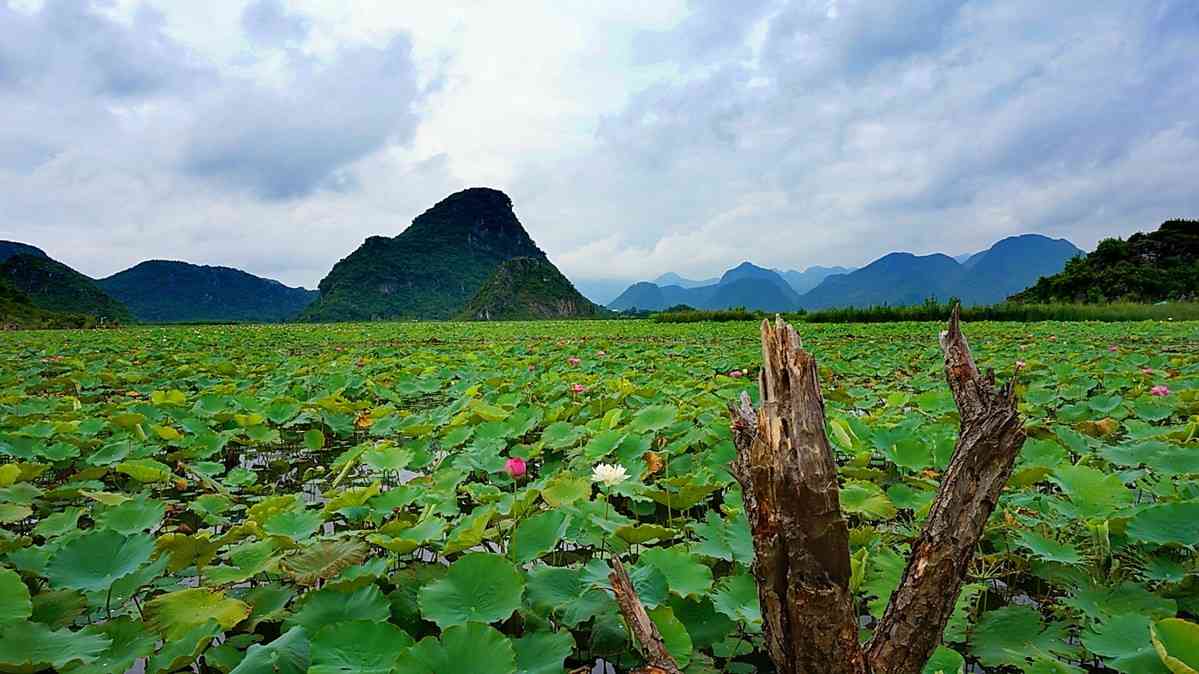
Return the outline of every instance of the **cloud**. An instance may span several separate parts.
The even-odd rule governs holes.
[[[534,239],[568,275],[597,292],[669,271],[705,278],[747,259],[766,266],[860,265],[892,250],[958,253],[977,250],[1006,235],[1031,231],[1069,238],[1081,246],[1199,212],[1193,176],[1199,173],[1199,126],[1193,115],[1199,96],[1199,9],[1192,0],[1149,0],[1137,3],[1025,0],[677,0],[601,3],[419,4],[211,0],[201,5],[159,0],[0,0],[0,237],[33,242],[89,273],[104,276],[145,258],[164,257],[237,266],[310,287],[369,234],[393,235],[445,194],[476,184],[505,189]]]
[[[246,34],[256,42],[267,45],[279,45],[301,41],[308,36],[311,26],[311,21],[306,15],[291,12],[281,0],[254,0],[247,5],[241,14],[241,25]]]
[[[409,41],[400,35],[381,48],[363,47],[340,50],[328,64],[302,58],[292,65],[293,74],[282,86],[266,87],[248,80],[230,85],[223,94],[197,106],[198,114],[183,149],[182,168],[191,175],[217,180],[234,189],[244,188],[266,199],[288,199],[307,195],[320,188],[337,190],[355,187],[355,177],[346,171],[347,166],[390,143],[407,144],[412,140],[418,121],[413,106],[419,95]]]

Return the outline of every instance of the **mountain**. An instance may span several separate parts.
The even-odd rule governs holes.
[[[45,258],[49,257],[45,252],[38,248],[30,245],[18,242],[4,240],[0,240],[0,263],[16,255],[28,255],[36,257]]]
[[[554,265],[544,258],[519,257],[510,259],[502,263],[469,302],[460,317],[469,320],[526,320],[595,317],[604,311],[579,293],[571,283]]]
[[[1061,271],[1072,258],[1085,254],[1072,243],[1064,239],[1053,239],[1039,235],[1027,234],[1002,239],[990,248],[972,256],[962,265],[963,273],[956,282],[953,292],[964,304],[995,304],[1036,282],[1039,278],[1052,275]]]
[[[97,286],[93,280],[69,267],[50,258],[20,254],[9,258],[0,265],[0,278],[29,298],[33,306],[49,311],[90,315],[106,321],[130,322],[133,318],[125,305],[110,296]]]
[[[829,276],[815,288],[799,298],[800,305],[806,309],[820,309],[832,307],[917,304],[932,296],[943,299],[950,297],[953,282],[961,272],[961,266],[949,256],[938,254],[919,256],[904,251],[889,254],[854,272]]]
[[[713,284],[696,287],[686,287],[679,285],[660,285],[649,282],[641,282],[633,284],[607,306],[611,309],[621,311],[632,309],[655,311],[678,305],[684,305],[704,309],[721,309],[737,307],[777,311],[793,311],[797,308],[798,295],[781,275],[774,271],[745,262],[728,270]],[[668,274],[663,276],[670,278],[678,275]]]
[[[681,276],[673,272],[668,272],[661,275],[652,281],[655,285],[662,286],[677,286],[685,288],[693,288],[714,285],[719,282],[719,278],[712,278],[700,280],[689,279]]]
[[[294,318],[318,296],[317,291],[288,287],[277,281],[256,276],[240,270],[226,267],[196,265],[180,261],[149,260],[96,282],[103,290],[127,305],[137,319],[144,322],[276,322]]]
[[[1060,270],[1081,251],[1068,241],[1034,234],[1004,238],[986,250],[967,256],[964,263],[943,254],[918,256],[910,253],[891,253],[862,268],[848,274],[830,276],[817,287],[800,297],[800,305],[808,310],[833,307],[889,305],[894,306],[917,304],[931,298],[943,301],[956,297],[968,305],[1000,303],[1017,288],[1026,287],[1040,277]]]
[[[815,288],[826,278],[835,274],[844,274],[852,272],[854,268],[835,266],[831,267],[811,266],[801,272],[796,270],[778,271],[796,293],[803,294]]]
[[[509,197],[501,191],[485,188],[472,188],[448,196],[415,219],[409,227],[393,238],[371,237],[347,257],[338,262],[319,285],[320,297],[305,309],[300,318],[311,321],[332,321],[409,318],[442,319],[458,315],[503,261],[518,257],[547,259],[516,218]]]
[[[94,317],[77,314],[67,314],[49,311],[34,306],[28,296],[14,288],[5,281],[0,278],[0,330],[27,329],[52,329],[94,327],[97,321]]]
[[[1061,272],[1041,278],[1034,285],[1012,296],[1014,302],[1087,302],[1124,301],[1151,302],[1199,298],[1199,220],[1171,220],[1163,223],[1155,232],[1134,234],[1126,240],[1111,238],[1101,241],[1095,250],[1084,257],[1077,257],[1069,261]]]

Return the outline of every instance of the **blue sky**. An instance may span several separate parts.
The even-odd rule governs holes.
[[[400,3],[383,0],[237,1],[0,0],[0,237],[35,243],[83,272],[102,277],[149,257],[231,265],[309,288],[367,236],[397,234],[420,212],[450,192],[480,184],[508,191],[525,226],[563,271],[582,285],[653,278],[666,270],[707,278],[746,258],[764,266],[861,265],[891,250],[961,254],[1015,233],[1039,232],[1091,248],[1099,238],[1152,228],[1166,218],[1199,216],[1199,5],[1192,0],[1101,1],[817,0]]]

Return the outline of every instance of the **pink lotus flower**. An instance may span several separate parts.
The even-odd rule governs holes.
[[[1151,368],[1146,367],[1141,369],[1141,373],[1145,375],[1150,375],[1154,374],[1154,370]]]
[[[567,362],[572,366],[576,366],[581,363],[581,359],[577,357],[572,357],[567,358]]]
[[[1110,352],[1118,352],[1118,346],[1113,344],[1114,345],[1109,345],[1108,350]]]
[[[1057,341],[1057,339],[1056,335],[1051,335],[1048,337],[1048,341],[1055,342]]]
[[[733,378],[741,378],[745,373],[741,370],[732,370],[727,375]]]
[[[1026,362],[1022,360],[1016,360],[1015,363],[1015,369],[1018,371],[1026,367]]]
[[[577,394],[585,393],[588,390],[587,387],[581,384],[576,383],[571,385],[571,389],[572,393]]]
[[[1170,392],[1168,386],[1164,385],[1154,385],[1150,390],[1150,395],[1162,397],[1168,396]]]
[[[597,357],[601,357],[601,358],[606,356],[606,352],[602,350],[597,352]]]
[[[505,470],[511,477],[516,478],[525,475],[527,468],[526,462],[522,458],[516,457],[512,457],[507,460],[505,464]]]

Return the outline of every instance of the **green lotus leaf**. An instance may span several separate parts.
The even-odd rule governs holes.
[[[7,623],[27,620],[32,614],[33,606],[28,588],[17,573],[9,569],[0,567],[0,625]]]
[[[52,556],[46,568],[46,575],[53,586],[89,591],[107,590],[116,581],[132,573],[148,560],[154,548],[153,539],[144,533],[125,536],[112,530],[91,530],[67,542]]]
[[[858,515],[868,520],[885,520],[893,518],[897,513],[897,509],[880,487],[872,483],[858,480],[846,481],[839,491],[840,504],[843,511],[850,514]]]
[[[1055,541],[1031,531],[1021,531],[1017,537],[1017,544],[1028,550],[1035,556],[1046,561],[1068,564],[1080,564],[1083,560],[1082,556],[1072,544]]]
[[[586,579],[582,569],[562,567],[538,566],[528,573],[527,597],[528,603],[539,612],[556,614],[567,627],[574,627],[608,610],[615,610],[615,600],[602,588],[607,587],[606,565],[599,575],[603,579],[601,585],[591,579],[594,575]]]
[[[363,464],[379,471],[398,471],[407,467],[415,457],[411,450],[396,447],[387,443],[381,443],[366,451],[361,455],[360,459]]]
[[[310,647],[308,636],[303,627],[296,625],[269,643],[251,645],[247,650],[245,656],[229,674],[306,674],[308,670]]]
[[[33,509],[26,505],[7,502],[0,502],[0,524],[11,524],[19,522],[26,519],[33,513]]]
[[[407,633],[390,623],[357,620],[337,623],[323,627],[311,638],[309,674],[339,674],[347,672],[358,674],[387,674],[392,671],[398,657],[415,642]]]
[[[962,674],[965,670],[965,658],[955,650],[942,646],[938,646],[923,669],[921,674]]]
[[[452,554],[473,548],[482,542],[486,534],[487,527],[495,513],[494,507],[477,508],[469,515],[460,519],[458,524],[448,532],[442,551],[445,555]]]
[[[288,572],[302,585],[314,585],[318,580],[333,578],[346,568],[361,562],[369,552],[368,546],[361,541],[346,539],[332,541],[320,541],[303,549],[299,554],[289,557],[284,564]]]
[[[76,632],[66,628],[56,630],[40,623],[21,621],[0,625],[0,668],[15,668],[19,671],[36,671],[49,667],[61,670],[69,664],[75,662],[86,664],[96,660],[112,645],[112,640],[92,626]]]
[[[130,671],[138,660],[153,653],[158,642],[158,637],[141,623],[126,617],[119,617],[96,625],[94,632],[110,639],[110,645],[93,660],[89,662],[72,664],[63,669],[64,674],[109,674]]]
[[[1167,618],[1153,623],[1151,627],[1151,636],[1153,645],[1161,660],[1173,674],[1199,674],[1199,624],[1177,618]]]
[[[289,628],[295,625],[300,625],[310,634],[314,634],[326,625],[346,620],[361,620],[384,621],[390,616],[390,605],[377,586],[372,584],[349,591],[342,591],[340,587],[332,586],[304,593],[294,614],[285,621],[284,627]]]
[[[84,511],[79,507],[67,507],[44,518],[34,527],[34,533],[47,539],[53,538],[78,530],[78,521]]]
[[[569,522],[569,516],[561,510],[552,510],[535,515],[520,522],[512,537],[512,551],[515,561],[522,564],[534,560],[555,549],[565,533]]]
[[[195,627],[175,639],[165,639],[160,650],[149,659],[146,666],[146,674],[160,674],[177,671],[191,664],[201,655],[211,642],[222,631],[215,619]]]
[[[82,613],[87,604],[86,598],[76,590],[56,590],[40,592],[32,597],[32,611],[31,620],[57,628],[68,626]]]
[[[424,617],[444,628],[469,622],[489,623],[507,619],[520,605],[525,583],[523,578],[510,562],[497,555],[489,553],[472,553],[462,557],[451,565],[445,577],[422,588],[419,594],[420,611]]]
[[[516,658],[512,642],[492,627],[478,623],[470,623],[465,625],[455,625],[443,631],[440,640],[430,637],[426,637],[402,654],[396,663],[395,674],[445,674],[449,672],[469,672],[473,674],[513,674],[516,670]]]
[[[265,532],[272,535],[285,536],[295,541],[302,541],[309,538],[319,530],[324,521],[320,512],[312,509],[305,509],[301,510],[289,510],[281,512],[271,517],[264,522],[262,527]]]
[[[1056,623],[1045,626],[1038,611],[1030,607],[1011,605],[987,612],[980,617],[971,639],[971,653],[985,665],[991,667],[1007,665],[1023,668],[1032,658],[1049,653],[1064,655],[1070,654],[1073,649],[1066,643],[1067,633],[1065,626]]]
[[[1132,504],[1133,494],[1123,483],[1118,475],[1103,472],[1092,467],[1079,465],[1064,465],[1057,468],[1054,473],[1053,479],[1083,515],[1088,517],[1108,514],[1122,506]]]
[[[746,518],[740,513],[727,519],[722,518],[713,511],[709,511],[704,522],[692,523],[691,528],[700,539],[700,543],[692,548],[695,553],[727,561],[731,561],[746,565],[752,563],[754,553],[751,535]]]
[[[677,546],[670,548],[653,548],[645,550],[641,555],[641,560],[658,569],[666,578],[671,592],[681,597],[698,596],[705,594],[711,589],[713,581],[712,571],[709,567],[695,559],[687,549],[681,546]]]
[[[284,609],[291,600],[295,598],[296,593],[292,588],[274,583],[256,586],[239,598],[251,605],[252,609],[247,621],[247,629],[252,630],[261,622],[276,622],[282,619]]]
[[[682,622],[678,620],[669,606],[660,606],[648,612],[650,619],[657,627],[666,648],[678,665],[685,668],[690,662],[693,649],[693,644],[691,638]]]
[[[115,466],[116,471],[128,475],[136,481],[146,483],[164,482],[169,481],[174,477],[169,467],[161,462],[147,458],[122,461]]]
[[[574,445],[585,432],[585,428],[563,421],[553,423],[546,427],[541,437],[546,447],[553,449],[559,449]]]
[[[97,528],[108,528],[123,534],[128,535],[153,529],[160,524],[165,513],[165,505],[158,500],[142,496],[111,507],[107,507],[95,516]]]
[[[161,595],[146,603],[145,611],[147,625],[169,640],[177,639],[197,627],[213,620],[223,629],[229,629],[250,615],[251,607],[244,602],[228,597],[223,593],[207,588],[190,588]]]
[[[564,474],[559,474],[550,480],[541,491],[542,498],[552,507],[556,508],[565,505],[569,505],[579,500],[589,498],[591,493],[591,484],[589,480]]]
[[[1156,655],[1150,636],[1150,627],[1152,620],[1147,616],[1136,613],[1126,613],[1113,616],[1109,619],[1092,627],[1082,635],[1082,643],[1087,650],[1108,660],[1108,665],[1120,670],[1113,665],[1131,660],[1145,653]]]
[[[652,433],[663,429],[669,426],[674,422],[678,412],[677,408],[671,405],[660,405],[646,407],[638,411],[634,416],[628,427],[632,433]]]
[[[593,463],[608,456],[626,437],[625,433],[614,430],[604,430],[593,436],[582,448],[582,455],[589,462]]]
[[[516,656],[516,674],[564,674],[564,661],[574,652],[575,640],[569,631],[560,632],[533,632],[511,641]]]
[[[1199,539],[1199,500],[1189,502],[1159,504],[1147,507],[1136,514],[1128,524],[1127,535],[1134,540],[1162,545],[1194,545]]]
[[[760,631],[762,621],[757,584],[750,574],[734,574],[721,579],[712,595],[712,599],[715,610],[731,619],[744,625],[752,632]]]
[[[615,535],[631,545],[638,545],[657,540],[669,540],[678,536],[678,531],[656,524],[623,525],[615,530]]]

